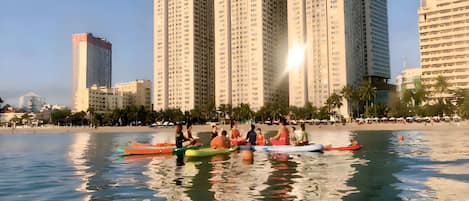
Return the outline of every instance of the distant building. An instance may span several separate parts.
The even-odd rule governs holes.
[[[137,80],[132,82],[124,83],[120,83],[116,84],[115,89],[119,94],[123,96],[123,107],[133,105],[140,106],[144,106],[145,110],[151,110],[151,84],[152,84],[150,80]]]
[[[137,80],[132,82],[124,83],[119,83],[115,85],[117,86],[111,88],[107,87],[99,87],[96,85],[79,91],[78,94],[81,98],[76,104],[76,111],[86,111],[90,108],[97,112],[107,112],[111,111],[115,109],[122,109],[128,106],[134,105],[137,106],[143,106],[147,110],[151,109],[151,80]]]
[[[72,107],[72,111],[80,111],[82,105],[79,105],[84,102],[87,97],[83,97],[84,93],[83,91],[95,85],[98,87],[111,87],[112,61],[112,44],[105,39],[96,37],[90,33],[72,34]]]
[[[422,83],[430,93],[430,98],[433,99],[432,95],[435,90],[433,86],[436,82],[436,78],[441,75],[446,79],[449,85],[449,89],[453,90],[460,89],[469,89],[469,31],[468,27],[469,15],[469,1],[465,0],[422,0],[419,12],[419,18],[420,48],[421,56],[422,78]],[[450,96],[450,94],[441,94],[444,96]]]
[[[89,88],[78,91],[77,95],[81,98],[76,102],[75,107],[75,112],[83,111],[87,111],[90,107],[96,112],[106,112],[111,111],[115,109],[120,109],[124,107],[123,102],[123,95],[117,92],[116,88],[100,87],[94,85]]]
[[[62,105],[58,105],[44,104],[41,108],[40,112],[50,111],[55,110],[62,110],[66,108],[66,106]]]
[[[420,68],[405,68],[396,78],[396,91],[401,94],[407,90],[413,90],[420,86],[421,82],[422,69]]]
[[[214,33],[213,26],[213,0],[154,0],[154,69],[154,99],[154,109],[157,110],[171,108],[179,108],[184,111],[213,104],[214,100],[214,56],[213,37]]]
[[[19,98],[19,108],[23,110],[25,112],[33,112],[35,113],[40,112],[41,109],[44,104],[44,99],[42,98],[38,95],[32,92],[30,92],[24,95]]]
[[[294,54],[292,58],[300,61],[289,62],[289,105],[301,107],[309,102],[318,107],[323,107],[330,95],[334,93],[340,93],[344,86],[358,87],[364,78],[371,80],[374,85],[383,85],[390,77],[388,29],[387,0],[360,0],[356,1],[342,0],[327,1],[321,0],[288,0],[288,41],[290,52]],[[344,103],[339,112],[346,116],[350,113],[348,105],[344,99]]]
[[[236,107],[242,103],[249,104],[253,110],[258,110],[267,103],[278,102],[288,103],[288,78],[284,72],[285,70],[288,45],[287,16],[287,0],[244,0],[238,1],[214,0],[215,48],[215,105],[230,104]]]

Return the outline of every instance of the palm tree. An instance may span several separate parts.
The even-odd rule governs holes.
[[[415,105],[418,106],[419,106],[424,102],[427,100],[427,94],[428,94],[424,87],[421,86],[417,88],[413,95]]]
[[[436,96],[438,96],[440,102],[445,103],[446,101],[443,94],[448,93],[449,85],[449,84],[444,76],[440,75],[436,78],[436,83],[434,84],[435,92],[437,92]]]
[[[371,81],[368,80],[363,82],[361,87],[360,88],[360,97],[364,102],[365,100],[365,111],[368,111],[369,103],[373,101],[376,96],[376,87],[373,86],[371,82]]]
[[[341,93],[341,96],[346,100],[348,105],[351,106],[350,111],[352,111],[352,117],[353,115],[353,109],[355,101],[353,98],[354,98],[354,89],[351,87],[347,85],[343,87],[340,93]]]

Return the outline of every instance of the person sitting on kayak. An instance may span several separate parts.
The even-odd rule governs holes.
[[[231,129],[230,138],[231,146],[233,146],[242,145],[246,143],[244,140],[240,140],[240,138],[241,136],[237,126],[237,122],[235,121],[234,120],[231,124]]]
[[[296,128],[294,127],[292,127],[292,130],[289,136],[290,140],[290,145],[292,145],[296,146],[298,144],[297,139],[296,132]]]
[[[185,137],[183,132],[183,128],[182,124],[177,124],[176,127],[175,139],[175,143],[177,148],[182,148],[186,146],[190,145],[190,139],[188,139]]]
[[[254,146],[258,143],[256,143],[257,139],[257,135],[255,131],[255,125],[253,124],[251,124],[251,130],[247,133],[246,137],[247,143],[248,143],[253,146]]]
[[[300,127],[301,127],[301,130],[297,131],[296,131],[295,135],[296,135],[298,142],[297,140],[297,145],[308,145],[309,143],[308,135],[305,130],[305,125],[303,122]]]
[[[266,144],[265,138],[260,128],[257,128],[256,133],[256,145],[263,146],[267,145]]]
[[[227,135],[227,131],[225,130],[223,130],[220,135],[211,140],[210,145],[211,148],[216,149],[223,149],[228,148],[230,147],[230,143],[228,138],[226,137]]]
[[[359,145],[359,142],[356,140],[351,140],[351,144],[348,146],[355,146]]]
[[[217,124],[212,124],[212,128],[211,139],[212,140],[216,137],[218,136],[218,129],[216,125]]]
[[[288,145],[290,144],[289,139],[289,133],[288,129],[285,125],[285,121],[281,121],[279,124],[279,128],[280,127],[278,132],[277,135],[271,138],[270,139],[271,144],[275,146],[276,145]]]
[[[192,123],[189,122],[186,126],[186,134],[185,138],[189,140],[190,142],[189,146],[202,146],[203,144],[204,143],[200,142],[192,136]]]

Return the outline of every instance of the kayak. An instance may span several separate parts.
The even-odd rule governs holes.
[[[125,148],[123,149],[123,153],[130,155],[140,155],[157,154],[172,154],[173,152],[173,147],[152,148],[142,148],[128,147],[130,148]]]
[[[261,151],[278,152],[322,152],[323,150],[323,145],[319,144],[308,144],[310,145],[298,146],[289,145],[273,146],[240,146],[240,149],[249,149],[257,151]]]
[[[141,148],[149,148],[166,147],[173,147],[176,145],[171,143],[166,143],[150,144],[145,144],[133,142],[134,143],[130,143],[131,148],[132,147]]]
[[[219,149],[207,148],[203,148],[196,150],[187,150],[185,153],[186,156],[191,157],[205,157],[217,155],[223,154],[227,154],[237,149],[237,147],[232,147],[234,148],[224,149]]]
[[[120,148],[116,151],[129,155],[142,155],[161,154],[174,154],[183,153],[187,150],[191,150],[198,149],[201,147],[199,146],[193,146],[189,147],[177,148],[172,146],[170,147],[164,147],[144,148],[138,148],[134,147],[124,148]]]
[[[350,151],[359,150],[361,147],[361,145],[354,145],[354,146],[338,147],[328,147],[324,148],[324,151]]]

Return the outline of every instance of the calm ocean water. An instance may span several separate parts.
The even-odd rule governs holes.
[[[162,142],[173,139],[173,134],[167,133],[143,134],[56,134],[0,135],[0,201],[19,200],[224,200],[354,200],[358,201],[369,200],[469,200],[469,131],[433,132],[429,131],[395,132],[374,132],[330,132],[310,133],[313,142],[324,144],[345,145],[353,138],[358,140],[364,146],[361,150],[353,152],[332,152],[291,155],[255,152],[253,163],[244,162],[239,153],[196,160],[184,159],[184,166],[177,166],[177,157],[171,155],[122,157],[114,150],[127,145],[129,141],[150,142]],[[208,135],[200,135],[201,141],[208,141]],[[399,140],[400,135],[404,136],[404,141]]]

